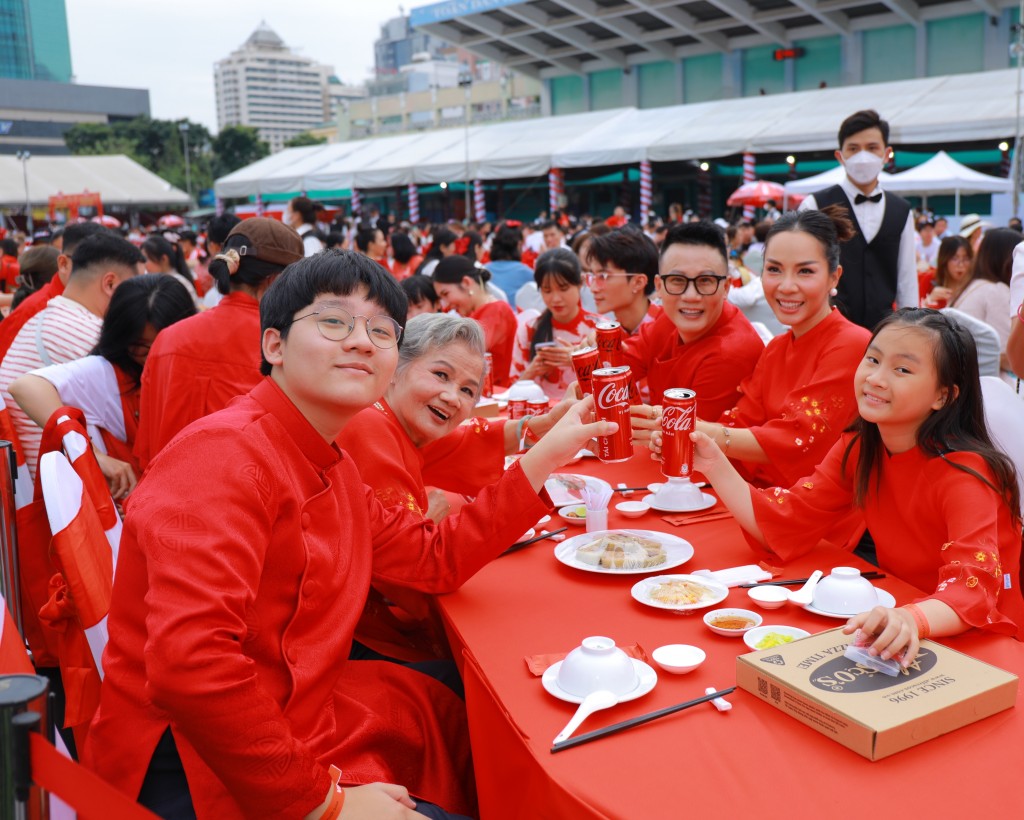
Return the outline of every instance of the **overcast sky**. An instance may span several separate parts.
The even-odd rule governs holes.
[[[332,66],[342,82],[361,83],[373,68],[373,46],[382,23],[399,13],[400,3],[395,0],[178,0],[168,3],[151,0],[66,0],[73,70],[77,83],[149,89],[152,117],[164,119],[188,118],[217,130],[212,65],[242,44],[263,19],[294,51]],[[428,4],[428,0],[406,2],[405,9]]]

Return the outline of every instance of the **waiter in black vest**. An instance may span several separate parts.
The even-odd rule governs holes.
[[[835,152],[836,159],[845,167],[846,176],[840,183],[809,196],[800,206],[800,210],[823,208],[831,204],[838,204],[848,209],[858,233],[841,246],[842,277],[838,285],[837,306],[850,321],[871,330],[895,305],[918,307],[919,299],[915,254],[915,230],[911,205],[901,197],[882,191],[878,177],[893,151],[889,145],[889,125],[873,110],[864,110],[851,115],[841,125],[838,136],[839,150]]]

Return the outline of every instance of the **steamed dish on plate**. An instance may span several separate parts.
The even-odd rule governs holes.
[[[679,606],[697,604],[706,599],[715,597],[715,591],[699,583],[683,579],[678,579],[657,584],[650,591],[649,595],[651,600],[662,604]]]
[[[612,569],[638,569],[657,566],[667,561],[664,548],[660,542],[634,534],[624,533],[608,533],[576,549],[576,557],[581,563]]]

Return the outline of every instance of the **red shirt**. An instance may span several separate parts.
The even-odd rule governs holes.
[[[256,299],[236,290],[224,297],[216,307],[176,323],[162,331],[157,337],[150,351],[143,374],[139,424],[135,447],[136,456],[143,469],[173,436],[193,421],[225,407],[233,398],[246,393],[260,381],[260,328],[259,305]]]
[[[880,568],[923,590],[935,590],[928,597],[944,601],[969,625],[1024,638],[1024,603],[1020,588],[1021,528],[1005,502],[980,479],[952,466],[949,461],[968,467],[995,484],[993,474],[982,458],[975,453],[951,452],[944,458],[928,456],[918,448],[890,456],[883,448],[877,484],[872,480],[861,514],[875,542]],[[843,454],[853,435],[843,434],[814,473],[789,490],[778,488],[750,491],[755,517],[770,549],[785,561],[809,551],[853,510],[853,478],[860,446],[852,447],[845,474],[841,468]]]
[[[810,473],[822,461],[842,432],[858,414],[852,379],[870,338],[869,331],[846,320],[838,310],[833,310],[829,316],[798,339],[790,331],[775,337],[764,350],[753,373],[740,384],[741,395],[737,405],[722,415],[718,421],[733,428],[749,428],[769,459],[767,463],[744,462],[739,465],[748,481],[757,486],[789,486]]]
[[[0,323],[0,361],[1,363],[21,328],[34,316],[43,310],[51,299],[64,293],[65,285],[58,275],[54,274],[50,281],[38,290],[27,297],[5,318]]]
[[[0,256],[0,282],[4,284],[4,289],[8,292],[12,292],[17,288],[16,277],[19,275],[20,269],[18,261],[16,257],[4,254]]]
[[[472,810],[460,787],[470,776],[464,705],[442,683],[394,663],[347,660],[353,634],[372,578],[438,594],[457,588],[549,510],[516,466],[459,513],[438,526],[405,509],[384,507],[361,479],[353,461],[319,434],[271,379],[265,379],[244,397],[176,437],[155,459],[129,500],[108,621],[109,633],[99,705],[83,754],[84,763],[126,794],[138,795],[152,752],[166,729],[172,727],[198,818],[301,817],[320,804],[329,787],[328,763],[344,768],[343,783],[390,782],[405,784],[413,794],[465,815]]]
[[[480,307],[469,317],[481,323],[485,334],[486,351],[492,354],[494,360],[493,383],[497,385],[508,385],[517,325],[516,316],[509,304],[503,300],[495,300]]]
[[[701,337],[688,343],[682,341],[675,326],[663,312],[652,322],[641,324],[639,332],[624,340],[622,346],[622,361],[632,368],[634,379],[648,378],[651,404],[660,404],[665,390],[676,386],[696,390],[698,416],[704,419],[716,419],[726,410],[734,406],[739,398],[739,383],[751,374],[764,349],[764,344],[745,316],[731,303],[725,301],[720,319]]]

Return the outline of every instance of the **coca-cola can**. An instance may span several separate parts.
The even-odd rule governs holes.
[[[511,397],[508,402],[508,417],[511,421],[523,418],[529,414],[528,409],[528,400],[524,398],[511,399]]]
[[[632,375],[629,366],[594,369],[592,376],[592,383],[595,400],[595,412],[597,419],[616,422],[619,430],[611,435],[597,437],[598,458],[603,462],[614,463],[628,460],[634,454],[631,439],[630,409],[629,394]]]
[[[696,419],[696,394],[693,390],[682,388],[671,388],[664,391],[662,402],[663,411],[662,420],[662,473],[668,478],[690,477],[693,469],[693,460],[694,446],[689,434],[694,432]]]
[[[621,366],[621,347],[622,335],[621,324],[617,321],[603,321],[596,324],[596,339],[601,365],[607,368]]]
[[[599,350],[595,347],[587,347],[571,352],[571,359],[578,384],[583,395],[588,395],[593,393],[591,381],[593,370],[599,366]]]
[[[545,398],[543,399],[529,399],[527,402],[527,414],[533,416],[538,416],[547,412],[549,408],[549,400]]]
[[[483,377],[483,383],[481,393],[483,397],[489,398],[493,397],[493,354],[489,352],[485,352],[484,356],[485,360],[485,365]]]

